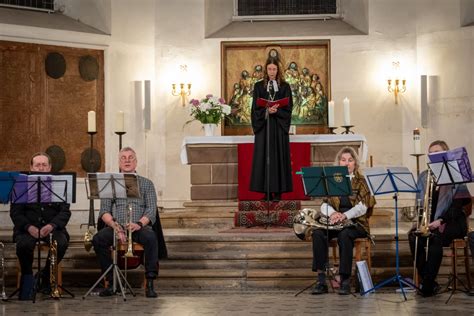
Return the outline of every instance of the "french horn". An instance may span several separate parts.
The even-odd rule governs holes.
[[[332,224],[328,223],[328,217],[322,215],[320,210],[313,209],[309,208],[301,209],[294,217],[293,222],[293,228],[296,235],[299,239],[304,240],[311,240],[313,230],[318,229],[339,230],[356,225],[352,220],[348,219],[344,220],[344,221]]]

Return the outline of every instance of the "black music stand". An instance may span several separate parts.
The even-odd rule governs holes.
[[[75,173],[56,173],[30,172],[24,172],[16,176],[14,185],[10,195],[12,204],[32,204],[67,203],[71,203],[75,202]],[[40,246],[41,238],[38,230],[37,247],[37,273],[33,288],[32,302],[36,303],[36,295],[40,286],[41,278],[41,248]],[[65,292],[73,298],[76,296],[59,284],[58,283],[58,288]],[[8,298],[9,299],[19,292],[21,288],[17,288]],[[38,221],[43,222],[42,217]]]
[[[400,275],[399,262],[398,212],[398,192],[414,193],[419,192],[414,178],[411,172],[405,167],[392,167],[388,168],[379,167],[369,168],[364,170],[365,177],[372,195],[377,195],[393,193],[393,197],[395,205],[395,220],[396,226],[395,231],[396,253],[396,275],[377,284],[372,288],[360,293],[362,296],[384,286],[394,282],[398,282],[405,301],[407,300],[404,288],[402,284],[406,285],[414,289],[417,289],[416,285]]]
[[[454,157],[450,154],[451,150],[446,152],[440,152],[429,154],[428,156],[431,162],[427,164],[434,178],[435,184],[438,186],[468,183],[473,181],[471,169],[467,153],[461,157]],[[456,275],[451,272],[449,276],[445,291],[449,290],[450,286],[452,286],[451,293],[449,297],[445,303],[448,303],[456,291],[460,291],[465,293],[469,293],[469,288]],[[456,280],[460,283],[465,290],[458,289]],[[459,150],[459,148],[452,150],[454,151]],[[456,251],[455,247],[452,251]]]
[[[112,173],[89,173],[86,182],[86,188],[89,199],[112,199],[112,215],[113,213],[113,207],[117,199],[131,199],[140,198],[140,193],[136,174]],[[116,232],[113,228],[112,262],[112,263],[88,291],[84,294],[83,299],[84,299],[94,290],[101,280],[105,280],[108,273],[112,270],[113,276],[112,289],[115,294],[117,290],[116,281],[118,281],[120,292],[125,302],[126,300],[124,284],[130,292],[133,296],[137,295],[133,291],[131,286],[117,264],[117,257]],[[124,283],[122,285],[122,279]]]
[[[350,196],[352,193],[352,189],[347,166],[327,166],[325,167],[304,167],[297,173],[302,175],[302,178],[305,195],[312,197],[319,197],[328,198],[334,196]],[[325,272],[332,289],[334,291],[332,281],[338,282],[335,278],[333,272],[330,268],[329,259],[329,219],[326,222],[326,240],[328,244],[327,251],[327,258]],[[295,294],[296,296],[313,286],[317,281]],[[326,216],[328,215],[328,206],[326,206]]]

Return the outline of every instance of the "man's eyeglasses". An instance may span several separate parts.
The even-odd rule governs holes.
[[[49,164],[47,163],[36,163],[38,164],[33,164],[33,168],[38,168],[42,167],[45,168],[49,167]]]
[[[121,162],[131,161],[131,162],[136,160],[136,157],[134,156],[121,156],[120,159]]]

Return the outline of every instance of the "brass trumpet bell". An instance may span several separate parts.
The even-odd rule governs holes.
[[[86,230],[84,237],[84,247],[87,252],[89,252],[91,250],[92,246],[92,242],[93,234],[91,230],[89,229]]]

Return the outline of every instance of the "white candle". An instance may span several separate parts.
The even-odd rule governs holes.
[[[420,132],[418,128],[415,128],[413,132],[414,150],[414,154],[421,154],[421,141]]]
[[[348,98],[347,97],[343,99],[344,115],[344,126],[348,126],[351,125],[350,122],[350,102]]]
[[[329,101],[328,104],[328,127],[335,127],[334,116],[334,101]]]
[[[94,111],[89,111],[88,114],[88,132],[96,132],[96,112]]]
[[[124,113],[123,111],[119,111],[117,112],[116,121],[116,132],[125,132],[124,123]]]

